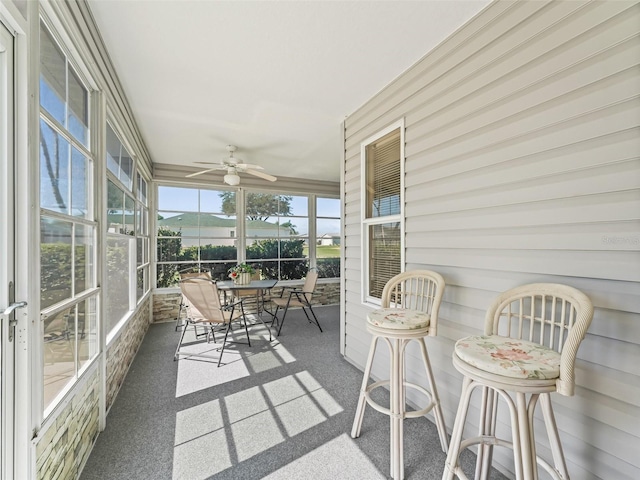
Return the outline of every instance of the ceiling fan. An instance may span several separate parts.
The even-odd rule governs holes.
[[[194,173],[186,175],[187,178],[193,177],[213,171],[218,170],[226,170],[227,172],[224,176],[224,182],[233,186],[239,185],[240,181],[240,177],[237,173],[247,173],[264,179],[273,182],[278,178],[258,170],[263,170],[262,166],[251,164],[246,164],[234,156],[234,152],[238,149],[233,145],[227,145],[226,150],[230,153],[227,158],[222,159],[220,163],[204,162],[195,162],[193,163],[208,165],[214,165],[213,167]]]

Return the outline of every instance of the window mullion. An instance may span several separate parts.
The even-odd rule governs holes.
[[[247,230],[246,225],[247,220],[246,203],[246,190],[243,188],[238,188],[236,192],[236,224],[237,240],[236,242],[237,248],[236,252],[238,264],[246,261],[246,234]]]

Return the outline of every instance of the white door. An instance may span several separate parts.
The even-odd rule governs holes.
[[[15,318],[15,310],[23,305],[16,302],[14,294],[15,266],[15,247],[14,178],[15,156],[14,133],[15,120],[14,109],[14,37],[0,22],[0,323],[0,406],[1,410],[0,425],[0,480],[8,480],[14,478],[14,452],[15,392],[14,387],[15,365],[15,347],[13,322]]]

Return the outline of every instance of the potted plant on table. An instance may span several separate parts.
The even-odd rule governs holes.
[[[255,269],[249,264],[245,263],[241,263],[229,269],[229,276],[235,284],[242,285],[249,284],[251,281],[251,276],[255,273]]]

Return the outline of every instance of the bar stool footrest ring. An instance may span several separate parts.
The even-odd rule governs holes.
[[[431,392],[420,385],[404,381],[403,386],[413,388],[421,392],[428,397],[429,403],[427,406],[419,410],[404,412],[403,418],[416,418],[425,415],[433,409],[437,405],[433,400]],[[381,380],[368,385],[364,393],[366,402],[373,408],[378,411],[391,417],[391,414],[390,408],[384,407],[380,405],[371,398],[370,392],[379,387],[389,385],[390,381],[388,380]]]

